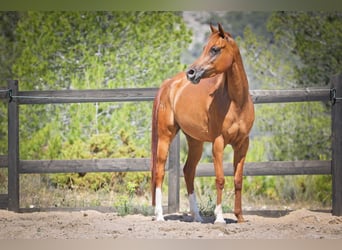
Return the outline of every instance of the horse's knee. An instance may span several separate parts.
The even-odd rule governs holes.
[[[234,178],[234,184],[235,190],[241,190],[242,188],[242,178]]]
[[[216,179],[216,185],[217,189],[218,189],[222,190],[224,187],[225,181],[224,177],[219,177],[217,178]]]
[[[184,167],[183,168],[183,173],[185,178],[193,179],[195,175],[194,169],[186,163]]]
[[[183,168],[183,173],[185,178],[187,178],[190,174],[190,169],[185,165]]]

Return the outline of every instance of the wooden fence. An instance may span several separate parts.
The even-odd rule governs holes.
[[[18,81],[11,80],[8,84],[8,89],[0,91],[0,99],[8,100],[8,156],[0,156],[0,167],[8,167],[8,194],[0,194],[0,208],[7,208],[12,211],[18,212],[21,210],[19,202],[19,175],[29,173],[113,172],[144,171],[150,171],[150,158],[122,159],[61,160],[20,160],[19,153],[19,105],[25,105],[63,103],[106,102],[122,102],[153,101],[157,88],[94,90],[43,91],[18,91]],[[342,106],[341,102],[342,90],[342,76],[332,78],[332,89],[306,89],[284,90],[250,90],[254,103],[304,102],[317,101],[332,102],[332,160],[324,161],[296,161],[280,162],[276,161],[264,162],[246,162],[244,170],[244,176],[269,175],[309,175],[332,174],[332,214],[342,216]],[[182,174],[180,162],[180,141],[178,135],[171,145],[167,167],[168,175],[168,213],[179,211],[179,184]],[[197,170],[197,176],[214,176],[212,164],[200,163]],[[231,163],[224,163],[224,171],[227,176],[232,175],[233,168]]]

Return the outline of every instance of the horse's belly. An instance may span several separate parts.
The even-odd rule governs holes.
[[[196,116],[188,114],[182,114],[182,115],[178,117],[176,115],[176,119],[177,123],[180,127],[183,132],[193,138],[200,141],[211,141],[210,133],[209,131],[208,124],[204,121],[207,119],[203,118],[199,119],[200,118],[196,118]]]

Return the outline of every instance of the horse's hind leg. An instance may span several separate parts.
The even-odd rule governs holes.
[[[183,171],[187,189],[190,206],[190,212],[194,218],[194,220],[198,222],[202,222],[203,221],[199,213],[199,211],[194,190],[194,180],[196,171],[196,167],[201,157],[203,148],[203,142],[198,141],[194,139],[189,136],[187,136],[188,146],[188,154],[186,162]]]
[[[171,142],[174,137],[176,133],[176,132],[169,135],[161,136],[158,140],[157,155],[157,159],[156,166],[154,174],[154,181],[155,189],[153,190],[155,193],[155,212],[156,220],[159,221],[164,221],[162,207],[162,184],[164,179],[165,173],[165,165],[167,158],[169,149]]]
[[[234,151],[234,176],[235,196],[234,213],[236,217],[238,222],[244,222],[244,219],[242,214],[241,193],[242,189],[243,173],[243,169],[246,155],[249,145],[249,138],[248,138],[237,148],[233,147]]]

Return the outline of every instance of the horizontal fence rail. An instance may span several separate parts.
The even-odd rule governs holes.
[[[50,91],[19,91],[17,95],[11,97],[18,99],[18,104],[47,104],[70,103],[100,102],[125,102],[148,101],[152,101],[157,90],[156,88],[133,88],[129,89],[117,89],[95,90],[72,90]]]
[[[277,175],[322,175],[331,174],[331,161],[321,161],[280,161],[258,162],[246,162],[244,166],[244,176],[254,176]],[[213,165],[212,163],[200,163],[197,168],[196,176],[215,176]],[[233,176],[233,164],[225,162],[223,165],[225,176]]]
[[[96,172],[128,172],[132,171],[136,172],[143,171],[150,171],[150,158],[116,158],[114,159],[110,159],[70,160],[21,160],[19,163],[19,169],[20,173],[73,173]]]
[[[64,160],[19,160],[19,172],[23,174],[34,173],[73,173],[96,172],[141,172],[150,171],[150,158],[110,158],[106,159],[86,159]],[[331,174],[331,161],[327,160],[306,160],[302,161],[279,161],[257,162],[245,162],[244,175],[249,176],[278,175],[310,175]],[[196,172],[196,176],[215,176],[214,172],[213,163],[199,163]],[[226,176],[233,176],[233,164],[229,162],[223,162],[224,172]],[[7,167],[7,157],[3,156],[0,156],[0,167]],[[183,176],[182,170],[179,175]],[[168,170],[168,163],[166,166],[166,170]]]
[[[19,172],[24,174],[31,173],[72,173],[95,172],[141,172],[150,171],[150,158],[143,158],[137,159],[127,158],[117,159],[105,159],[83,160],[21,160],[19,163]],[[280,161],[258,162],[246,162],[244,168],[244,176],[250,176],[279,175],[320,175],[331,174],[331,161]],[[196,176],[206,177],[215,176],[213,163],[199,163],[196,172]],[[225,176],[233,176],[233,164],[226,162],[223,164]],[[179,175],[183,176],[182,170]],[[168,166],[166,166],[166,170],[168,170]]]
[[[274,103],[295,102],[299,102],[322,101],[329,101],[330,89],[295,89],[293,90],[251,90],[250,93],[252,97],[254,103]]]
[[[158,89],[159,88],[132,88],[130,89],[114,89],[92,90],[70,90],[48,91],[18,91],[18,95],[12,95],[12,99],[17,99],[19,104],[51,104],[74,103],[99,102],[125,102],[148,101],[153,101]],[[292,90],[249,90],[254,103],[272,103],[295,102],[322,101],[329,101],[330,89],[296,89]],[[10,98],[9,94],[5,92],[0,94],[0,98]]]

